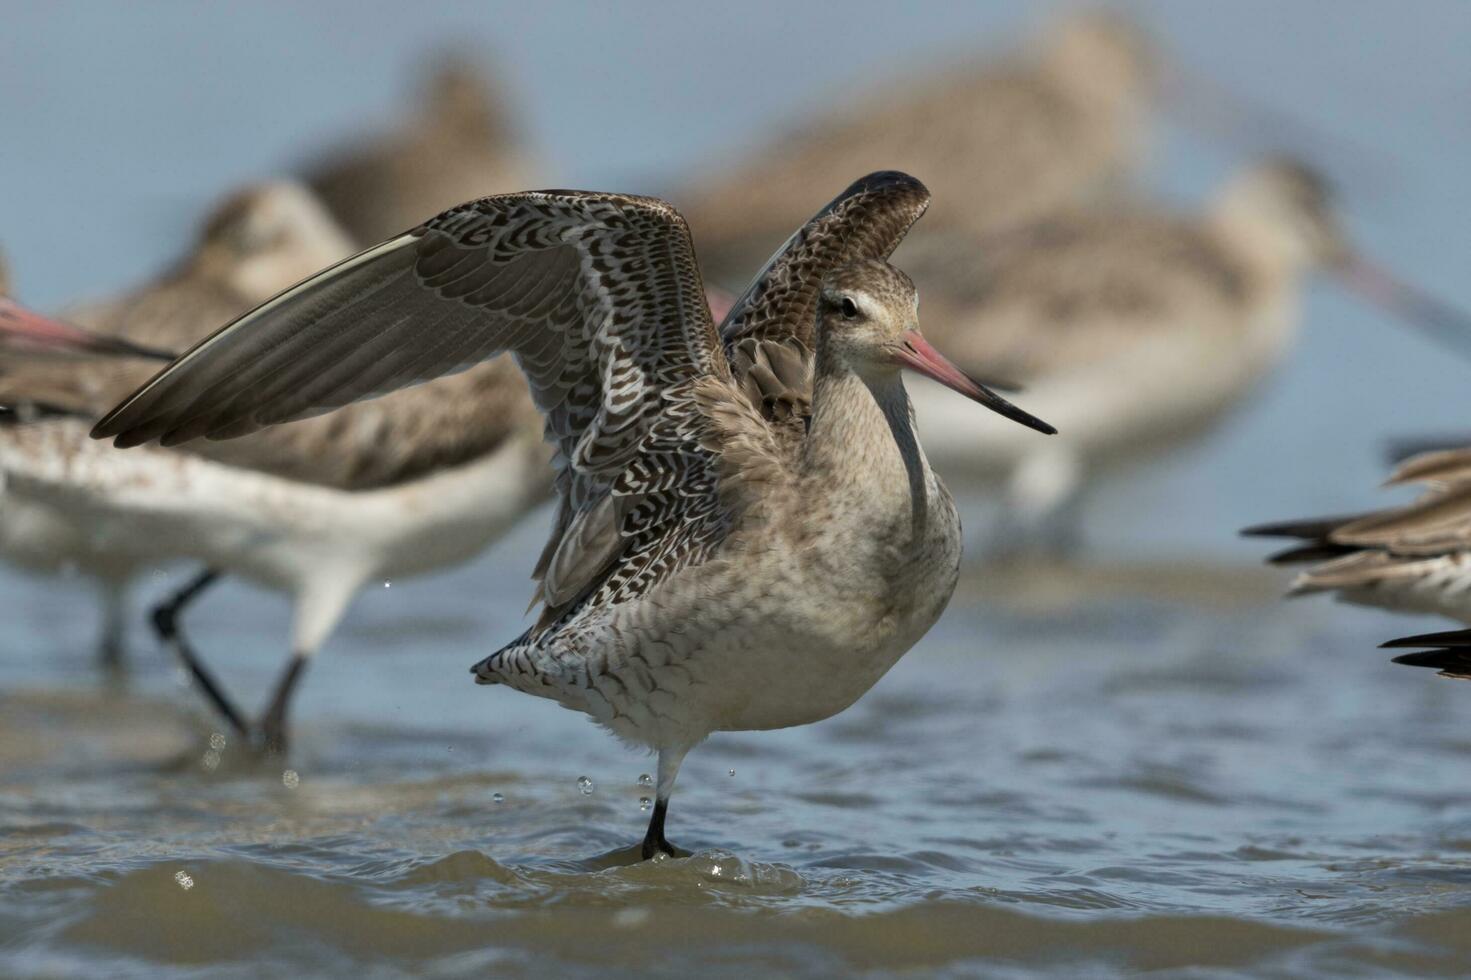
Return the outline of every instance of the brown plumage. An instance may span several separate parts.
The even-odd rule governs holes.
[[[905,247],[900,260],[930,235],[953,228],[984,234],[1015,227],[1061,207],[1090,200],[1115,186],[1136,164],[1145,114],[1152,99],[1155,58],[1141,32],[1112,13],[1075,13],[1053,24],[1033,50],[995,61],[980,59],[926,75],[861,87],[864,94],[795,122],[763,148],[675,195],[699,238],[704,265],[715,282],[733,282],[774,249],[809,208],[834,170],[894,168],[922,174],[943,206]]]
[[[1303,543],[1271,557],[1275,563],[1312,563],[1292,582],[1291,595],[1330,593],[1348,602],[1406,611],[1443,614],[1471,624],[1471,449],[1437,451],[1407,460],[1392,475],[1386,485],[1423,484],[1427,490],[1411,504],[1349,516],[1265,524],[1246,529],[1244,535],[1295,538]],[[1446,676],[1471,677],[1471,661],[1466,654],[1471,630],[1403,638],[1384,644],[1385,648],[1426,647],[1440,648],[1398,657],[1395,662],[1440,669]]]

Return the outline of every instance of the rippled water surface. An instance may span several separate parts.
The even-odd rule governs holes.
[[[717,736],[689,758],[671,812],[671,834],[693,857],[635,865],[621,851],[641,836],[648,757],[622,748],[576,715],[503,689],[477,689],[460,676],[492,634],[509,634],[514,607],[480,597],[487,581],[515,588],[500,552],[471,570],[367,596],[309,679],[291,772],[250,763],[233,745],[212,753],[210,727],[160,656],[142,646],[126,689],[93,676],[82,623],[32,640],[28,674],[0,703],[0,973],[24,975],[83,970],[148,973],[226,965],[246,974],[282,969],[449,975],[574,975],[606,971],[748,975],[753,967],[803,974],[943,968],[954,973],[1209,968],[1340,974],[1351,963],[1428,972],[1462,973],[1471,955],[1471,690],[1388,664],[1364,639],[1405,625],[1301,603],[1281,612],[1270,574],[1242,566],[1127,566],[970,573],[943,624],[866,699],[838,719],[797,731]],[[220,667],[242,691],[264,692],[272,663],[227,650],[282,613],[275,599],[224,589],[194,616],[218,638]],[[72,607],[66,591],[19,585],[29,617],[46,622]]]
[[[1148,969],[1175,976],[1471,973],[1471,686],[1388,664],[1378,641],[1440,624],[1276,597],[1284,578],[1255,564],[1262,549],[1232,537],[1244,523],[1370,504],[1384,437],[1420,429],[1465,429],[1465,368],[1322,287],[1313,288],[1299,352],[1214,442],[1126,481],[1104,485],[1088,507],[1092,558],[1083,567],[969,571],[940,626],[851,711],[805,730],[714,737],[685,763],[668,828],[692,858],[632,865],[623,850],[642,836],[648,759],[550,703],[471,684],[465,668],[522,628],[529,566],[544,531],[544,515],[468,568],[365,593],[306,678],[289,774],[211,744],[212,724],[140,625],[126,681],[103,679],[92,666],[93,604],[81,584],[0,576],[0,975],[441,975],[445,976],[1102,975]],[[549,184],[656,191],[763,120],[782,117],[896,57],[992,39],[1025,23],[1024,3],[829,8],[776,2],[710,8],[477,4],[190,8],[10,6],[0,38],[0,231],[23,297],[45,307],[120,287],[161,266],[203,204],[238,181],[276,172],[362,120],[390,109],[415,51],[450,34],[499,54],[550,164]],[[1279,103],[1380,154],[1348,172],[1350,225],[1388,263],[1466,304],[1471,11],[1461,3],[1138,4],[1181,57],[1240,91]],[[288,612],[280,599],[227,583],[189,614],[198,644],[244,701],[261,702],[284,656]],[[1167,132],[1152,183],[1186,196],[1207,190],[1239,158]],[[144,584],[139,606],[178,580],[170,574]]]

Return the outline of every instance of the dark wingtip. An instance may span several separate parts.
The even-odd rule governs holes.
[[[1380,644],[1380,649],[1419,648],[1471,648],[1471,628],[1422,634],[1393,639]]]
[[[1355,547],[1328,543],[1316,543],[1291,547],[1271,554],[1265,559],[1266,563],[1277,566],[1321,562],[1345,556],[1360,550]]]
[[[1439,670],[1440,676],[1453,679],[1471,680],[1471,654],[1461,650],[1437,650],[1418,653],[1406,654],[1393,658],[1392,662],[1401,665]]]
[[[1245,537],[1282,537],[1299,538],[1313,536],[1304,532],[1305,528],[1314,522],[1298,520],[1255,524],[1241,529],[1239,535]]]
[[[920,211],[927,207],[931,196],[929,190],[920,180],[904,172],[895,170],[882,170],[868,174],[853,182],[824,209],[825,214],[844,202],[854,197],[881,193],[889,196],[904,195],[914,198]]]
[[[119,428],[116,423],[118,409],[114,408],[94,424],[89,433],[90,439],[101,440],[119,435]]]
[[[1341,526],[1360,519],[1365,515],[1361,514],[1338,515],[1326,517],[1290,520],[1257,524],[1241,529],[1238,533],[1245,537],[1282,537],[1304,539],[1320,539],[1325,538]]]
[[[866,189],[873,190],[890,187],[904,187],[927,192],[927,188],[920,180],[905,172],[897,170],[879,170],[859,178],[851,187],[852,190]]]

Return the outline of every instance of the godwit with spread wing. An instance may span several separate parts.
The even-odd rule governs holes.
[[[983,234],[1014,226],[1115,188],[1137,165],[1155,89],[1156,54],[1142,32],[1113,13],[1074,13],[1053,23],[1030,52],[1003,60],[957,65],[926,77],[886,82],[840,108],[825,105],[813,116],[794,125],[753,157],[682,191],[677,199],[701,241],[702,262],[712,280],[730,286],[775,248],[821,195],[830,173],[890,166],[921,174],[947,207],[916,232],[916,240],[950,227]]]
[[[1412,504],[1354,515],[1260,525],[1244,530],[1244,535],[1297,538],[1300,543],[1271,557],[1273,564],[1314,563],[1294,580],[1289,595],[1329,593],[1346,602],[1403,611],[1440,614],[1471,624],[1471,447],[1430,453],[1408,460],[1393,473],[1387,485],[1425,484],[1428,490]],[[1405,637],[1382,644],[1388,648],[1430,648],[1395,658],[1398,663],[1439,669],[1445,676],[1471,679],[1471,629]]]
[[[80,305],[65,311],[66,320],[92,329],[54,328],[44,337],[34,329],[6,344],[7,349],[139,356],[42,363],[33,358],[13,359],[0,370],[0,405],[25,406],[73,419],[53,418],[47,429],[47,444],[69,456],[97,457],[79,413],[89,422],[115,398],[148,378],[158,367],[148,359],[170,360],[214,328],[353,251],[352,244],[306,189],[288,182],[256,186],[231,196],[210,214],[192,251],[154,283],[113,299]],[[96,584],[104,613],[99,649],[104,666],[120,667],[125,646],[128,584],[143,570],[168,557],[120,528],[108,535],[57,511],[43,496],[9,493],[0,509],[0,558],[34,572],[80,571]],[[12,428],[0,438],[13,451],[18,439],[33,440],[37,433],[19,434]]]
[[[321,274],[229,326],[186,355],[99,422],[93,433],[124,446],[236,435],[323,412],[467,367],[498,352],[511,350],[525,373],[558,451],[561,511],[536,572],[542,615],[528,631],[472,668],[479,683],[507,685],[587,713],[618,736],[658,751],[657,801],[641,853],[675,852],[663,835],[669,796],[684,754],[714,731],[778,728],[826,719],[856,701],[934,624],[957,582],[961,535],[955,508],[920,450],[899,369],[913,368],[1027,426],[1052,431],[949,365],[918,332],[916,293],[909,279],[884,261],[928,204],[928,191],[908,175],[881,172],[857,182],[791,238],[738,301],[718,334],[709,315],[687,226],[675,210],[657,199],[568,191],[500,195],[465,204]]]
[[[375,242],[388,238],[457,203],[483,195],[527,186],[533,167],[524,150],[523,137],[496,85],[475,63],[456,55],[439,55],[429,74],[412,118],[394,132],[339,151],[308,168],[307,180],[340,223],[360,242]]]
[[[1437,330],[1446,328],[1461,315],[1386,276],[1354,251],[1338,224],[1326,184],[1316,173],[1298,163],[1275,161],[1258,165],[1229,182],[1204,217],[1191,218],[1135,207],[1063,215],[980,243],[960,233],[933,237],[911,255],[909,267],[922,287],[938,328],[937,339],[967,371],[983,365],[1027,386],[1029,402],[1063,433],[1042,445],[965,424],[948,400],[929,387],[915,390],[922,439],[941,472],[1006,482],[1009,507],[998,530],[998,547],[1068,546],[1074,539],[1077,495],[1089,474],[1159,455],[1206,433],[1246,399],[1256,383],[1285,356],[1298,325],[1297,300],[1304,274],[1322,268],[1384,307]]]
[[[0,403],[45,405],[65,416],[9,427],[0,439],[0,472],[6,480],[6,555],[20,560],[38,553],[53,562],[69,560],[106,581],[124,580],[143,566],[178,560],[201,561],[209,568],[155,615],[156,622],[216,709],[237,732],[278,753],[286,747],[288,706],[306,665],[339,620],[352,596],[367,582],[416,575],[470,559],[549,494],[551,478],[537,415],[517,370],[503,357],[451,378],[326,417],[280,427],[235,441],[126,454],[86,438],[86,424],[148,377],[113,359],[59,367],[39,365],[0,378]],[[240,311],[239,292],[199,268],[241,276],[260,287],[285,274],[287,286],[343,254],[338,249],[301,270],[279,260],[284,235],[308,219],[336,228],[304,190],[278,186],[236,201],[186,268],[194,271],[108,307],[111,322],[130,334],[176,341],[206,316],[217,323]],[[253,725],[208,670],[177,627],[180,609],[221,573],[236,574],[292,595],[295,607],[290,659],[258,724]],[[210,251],[218,238],[244,247],[254,242],[265,251],[227,263]]]

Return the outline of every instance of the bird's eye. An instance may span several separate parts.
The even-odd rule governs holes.
[[[853,299],[845,296],[841,301],[840,308],[842,314],[845,319],[856,319],[858,315],[858,309],[857,305]]]

